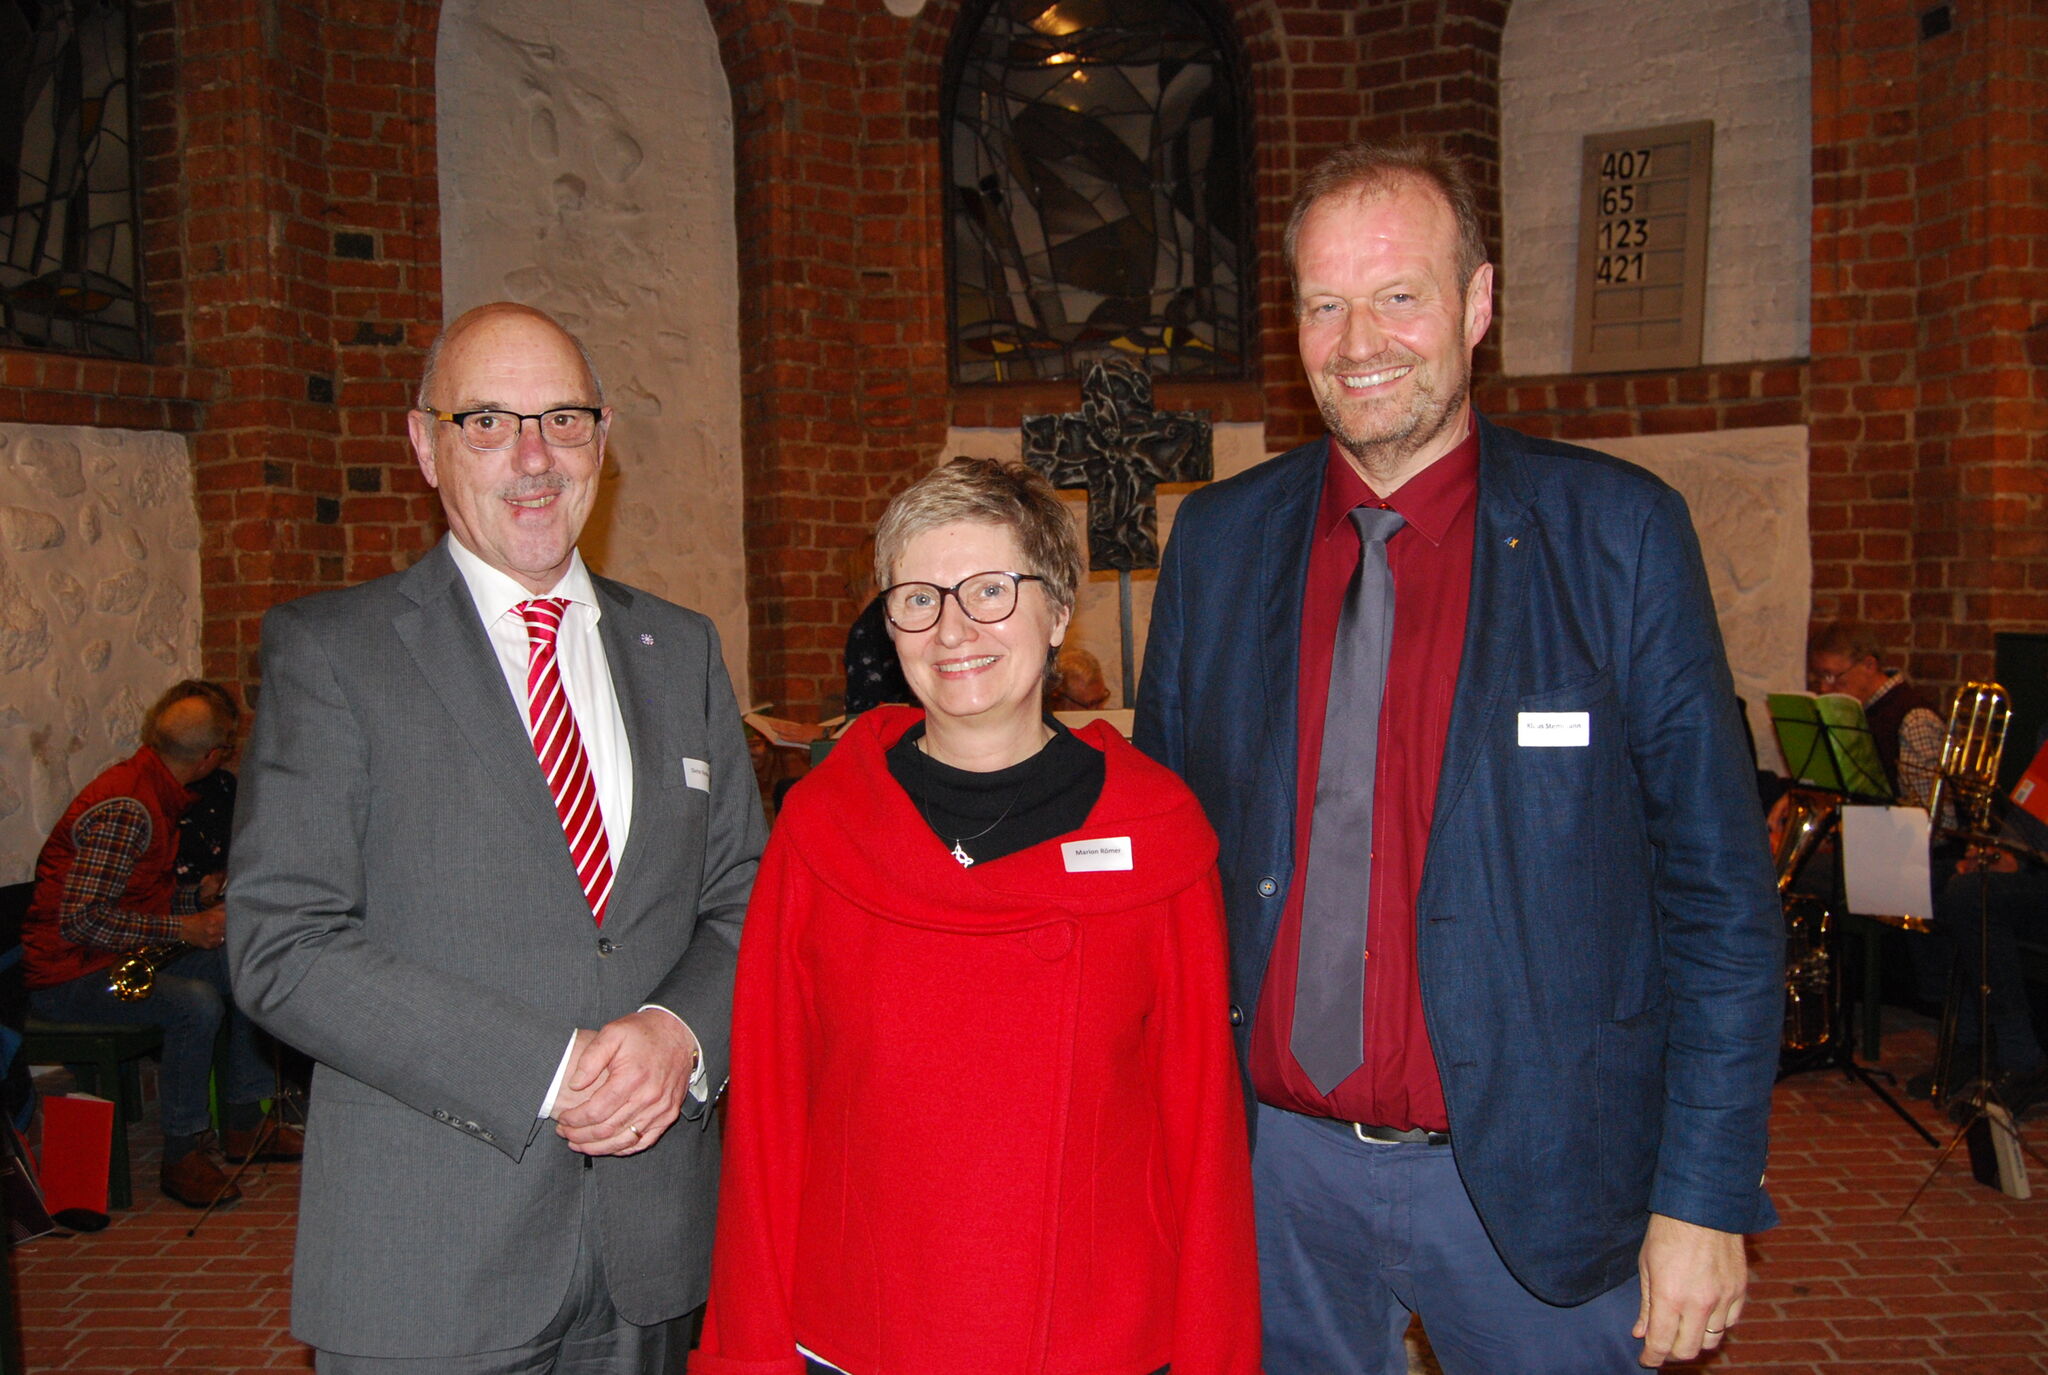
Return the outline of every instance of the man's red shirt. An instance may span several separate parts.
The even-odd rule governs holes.
[[[1448,1117],[1423,1015],[1416,955],[1416,906],[1464,640],[1475,535],[1479,438],[1474,428],[1462,443],[1382,500],[1331,441],[1314,530],[1302,613],[1298,708],[1297,813],[1293,879],[1256,1012],[1249,1061],[1259,1099],[1290,1111],[1399,1128],[1448,1129]],[[1347,514],[1359,504],[1390,507],[1407,521],[1387,545],[1395,589],[1395,624],[1380,718],[1366,963],[1364,1064],[1326,1096],[1318,1092],[1289,1049],[1299,947],[1302,901],[1337,622],[1345,592],[1359,560],[1359,543]]]

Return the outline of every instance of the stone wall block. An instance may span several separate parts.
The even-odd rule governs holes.
[[[0,505],[0,700],[0,773],[19,805],[0,809],[0,883],[26,879],[49,828],[83,782],[132,749],[143,706],[179,678],[197,676],[201,574],[193,469],[184,438],[170,433],[0,423],[0,478],[14,478],[14,503]]]
[[[49,653],[50,635],[47,614],[35,604],[11,567],[0,561],[0,674],[9,674],[33,667],[43,661]]]
[[[47,512],[16,506],[0,506],[0,541],[14,551],[31,551],[57,548],[65,542],[66,532],[63,524]]]
[[[76,443],[31,434],[18,437],[0,453],[11,452],[14,467],[22,471],[33,486],[49,496],[60,498],[76,497],[85,490],[85,478],[80,449]]]

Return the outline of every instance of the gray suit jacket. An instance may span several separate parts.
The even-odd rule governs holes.
[[[262,692],[241,783],[229,888],[228,948],[238,1001],[263,1025],[316,1058],[294,1282],[293,1333],[323,1350],[426,1358],[506,1347],[532,1338],[561,1305],[587,1213],[618,1311],[638,1324],[668,1319],[704,1300],[718,1151],[707,1108],[697,1104],[649,1151],[586,1162],[535,1117],[574,1028],[599,1026],[650,1002],[677,1012],[699,1036],[711,1085],[724,1084],[735,950],[765,830],[733,696],[712,625],[702,616],[600,577],[600,629],[634,762],[633,818],[602,932],[593,926],[546,783],[470,596],[444,542],[407,572],[277,607],[264,618]]]

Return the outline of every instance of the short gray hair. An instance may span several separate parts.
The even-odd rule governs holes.
[[[1808,642],[1808,655],[1827,654],[1839,655],[1854,664],[1867,657],[1873,659],[1881,668],[1887,663],[1887,647],[1871,628],[1859,622],[1847,620],[1839,620],[1824,625],[1814,632]]]
[[[890,584],[896,562],[914,537],[949,524],[969,521],[1014,531],[1026,566],[1012,571],[1035,574],[1056,605],[1071,613],[1084,566],[1074,521],[1048,480],[1021,462],[962,457],[941,466],[898,495],[887,508],[875,531],[875,576],[878,589]]]

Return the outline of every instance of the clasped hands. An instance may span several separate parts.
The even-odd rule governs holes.
[[[574,1151],[588,1155],[630,1155],[651,1147],[677,1118],[700,1050],[692,1033],[675,1015],[652,1007],[621,1017],[596,1031],[577,1029],[569,1065],[552,1110],[557,1132]]]

